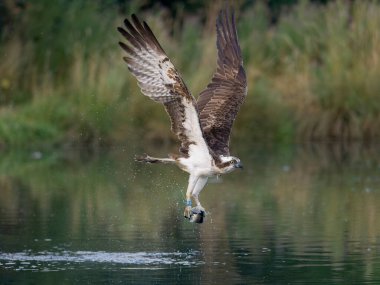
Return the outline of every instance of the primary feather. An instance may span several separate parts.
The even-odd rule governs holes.
[[[218,58],[216,71],[206,89],[201,92],[197,102],[191,94],[180,76],[149,27],[145,22],[141,23],[136,16],[132,14],[132,24],[127,18],[124,22],[126,29],[118,27],[119,32],[127,39],[128,44],[120,42],[120,46],[128,53],[124,59],[127,63],[129,69],[136,78],[143,94],[155,101],[163,104],[171,119],[172,130],[178,137],[181,142],[180,153],[184,156],[189,156],[189,145],[196,145],[204,151],[207,149],[216,159],[219,155],[229,156],[229,141],[232,125],[247,93],[247,86],[241,51],[238,40],[233,11],[221,10],[216,21]]]
[[[217,31],[217,48],[218,52],[217,67],[210,84],[200,93],[197,104],[202,130],[209,147],[218,155],[229,156],[229,139],[232,126],[240,107],[244,100],[247,93],[247,86],[241,51],[238,41],[237,33],[234,18],[234,13],[229,13],[223,9],[218,16],[216,25]]]
[[[199,150],[208,152],[208,147],[203,137],[196,108],[195,100],[188,90],[180,75],[165,53],[149,27],[144,21],[143,25],[136,16],[132,14],[132,19],[133,25],[127,18],[124,22],[126,29],[119,27],[118,31],[124,36],[128,43],[128,45],[122,42],[118,43],[126,51],[127,55],[124,59],[127,63],[129,69],[136,78],[143,94],[155,101],[163,104],[171,119],[172,126],[172,130],[177,136],[181,142],[180,152],[184,157],[189,156],[190,145],[194,151]]]

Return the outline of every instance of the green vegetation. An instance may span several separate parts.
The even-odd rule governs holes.
[[[179,11],[174,18],[167,17],[167,10],[155,7],[139,12],[140,7],[137,2],[121,7],[112,1],[59,1],[36,0],[22,7],[2,3],[2,14],[5,8],[9,21],[2,27],[0,37],[0,145],[8,147],[38,145],[51,146],[79,145],[94,146],[124,142],[137,132],[151,140],[166,141],[169,134],[168,119],[162,108],[141,95],[134,79],[121,59],[122,53],[117,44],[121,37],[115,32],[124,17],[135,11],[149,23],[168,54],[182,74],[190,89],[196,95],[206,86],[214,70],[216,58],[214,20],[222,3],[205,5],[200,16],[189,15]],[[372,1],[331,1],[326,4],[317,4],[304,1],[282,10],[274,23],[270,8],[259,1],[255,6],[244,4],[237,14],[239,35],[249,82],[249,94],[235,125],[234,138],[250,141],[339,140],[374,140],[380,136],[380,68],[380,3]]]

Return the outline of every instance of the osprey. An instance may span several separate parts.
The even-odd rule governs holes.
[[[240,47],[238,41],[233,11],[223,10],[218,15],[216,23],[217,39],[217,68],[208,86],[200,94],[197,100],[193,97],[176,69],[157,40],[150,28],[145,22],[141,23],[137,16],[133,14],[131,21],[124,19],[125,28],[118,27],[118,31],[123,35],[128,44],[118,42],[127,54],[124,58],[129,70],[136,78],[143,94],[156,102],[163,104],[171,120],[171,129],[177,136],[181,144],[178,155],[171,155],[167,158],[157,158],[146,155],[136,157],[136,161],[151,163],[174,163],[181,169],[189,173],[189,180],[186,195],[186,204],[184,216],[192,222],[202,223],[205,216],[205,211],[199,200],[199,194],[206,184],[209,177],[221,175],[242,167],[239,159],[229,154],[229,139],[232,126],[239,109],[247,94],[247,85]],[[192,197],[196,203],[196,207],[192,208]]]

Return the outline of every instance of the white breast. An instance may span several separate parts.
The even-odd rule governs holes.
[[[185,171],[191,174],[199,176],[213,176],[214,174],[213,159],[210,154],[208,150],[206,151],[200,151],[201,148],[194,144],[189,146],[189,158],[179,158],[179,161],[182,166],[181,168]]]

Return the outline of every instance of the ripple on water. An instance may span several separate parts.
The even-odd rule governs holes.
[[[7,269],[21,271],[19,270],[32,271],[55,271],[79,269],[91,269],[96,265],[100,265],[104,268],[108,268],[122,266],[126,269],[134,268],[146,269],[145,265],[149,265],[149,269],[156,270],[166,268],[162,266],[176,265],[181,266],[194,266],[204,263],[197,259],[198,252],[193,251],[185,253],[179,252],[138,252],[132,253],[124,252],[84,251],[69,251],[55,252],[45,251],[34,253],[27,251],[13,253],[0,253],[0,267]]]

